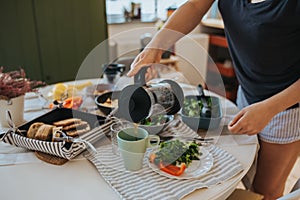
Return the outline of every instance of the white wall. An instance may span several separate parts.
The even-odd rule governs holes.
[[[200,84],[205,85],[205,80],[207,68],[208,50],[209,40],[209,36],[206,34],[197,33],[193,33],[186,36],[178,41],[175,46],[175,50],[176,54],[180,59],[179,64],[178,62],[179,69],[184,75],[191,84],[196,85]]]
[[[126,55],[129,56],[135,56],[138,54],[141,47],[140,41],[140,37],[144,34],[146,33],[150,33],[153,35],[156,33],[157,29],[155,26],[155,23],[147,23],[131,22],[133,23],[116,24],[112,24],[108,25],[108,31],[109,39],[116,43],[116,56],[118,57]]]

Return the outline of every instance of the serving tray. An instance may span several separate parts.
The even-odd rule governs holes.
[[[39,151],[64,158],[69,160],[75,157],[85,150],[89,147],[93,148],[91,144],[102,138],[109,132],[110,121],[105,122],[105,117],[92,114],[70,109],[64,108],[55,108],[47,113],[28,122],[14,129],[16,130],[11,129],[6,133],[0,135],[1,141],[18,147],[22,147],[31,150]],[[89,123],[91,130],[78,138],[76,138],[72,141],[68,140],[55,142],[45,141],[28,138],[26,136],[27,131],[31,125],[36,122],[42,122],[46,124],[52,124],[53,122],[63,120],[70,118],[78,118],[85,121]]]

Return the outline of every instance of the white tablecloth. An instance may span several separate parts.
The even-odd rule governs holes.
[[[98,199],[118,199],[119,197],[100,175],[94,165],[85,158],[81,156],[61,166],[55,166],[42,162],[33,156],[33,153],[26,150],[14,147],[0,142],[0,183],[1,191],[0,195],[1,199],[20,199],[37,200],[41,199],[48,200],[73,199],[71,200],[87,199],[91,200]],[[257,140],[255,136],[233,135],[229,134],[223,127],[219,129],[224,132],[216,132],[206,133],[217,139],[216,145],[225,150],[233,156],[240,162],[243,171],[232,178],[221,183],[208,188],[197,190],[184,198],[185,199],[224,199],[232,192],[239,182],[249,169],[255,157],[257,150]],[[225,116],[222,122],[225,126],[237,111],[237,109],[233,103],[221,97],[221,103]],[[28,121],[48,111],[46,110],[39,110],[32,112],[25,112],[25,119]],[[37,98],[31,98],[26,100],[27,106],[32,106],[34,101],[37,103],[33,105],[39,106]],[[6,130],[0,126],[0,130]]]

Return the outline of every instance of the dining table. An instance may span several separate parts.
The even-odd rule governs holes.
[[[28,200],[64,200],[69,199],[76,200],[121,199],[124,197],[117,192],[99,172],[95,165],[82,154],[70,160],[63,165],[53,165],[39,160],[32,151],[2,142],[0,142],[0,199],[7,200],[15,200],[19,199]],[[241,164],[241,170],[233,176],[208,187],[197,189],[185,195],[182,199],[188,200],[190,199],[225,200],[235,189],[249,170],[256,157],[258,149],[258,141],[256,136],[233,134],[229,132],[226,126],[239,110],[235,104],[229,100],[212,92],[205,90],[206,94],[217,96],[220,100],[223,115],[220,126],[217,130],[207,131],[200,130],[197,134],[206,134],[206,137],[212,137],[216,140],[213,145],[225,151],[236,159]],[[50,109],[45,108],[45,103],[34,93],[27,93],[25,97],[24,120],[28,122],[50,111]],[[181,85],[185,95],[191,94],[195,87],[186,83],[182,83]],[[94,105],[95,109],[87,109],[88,112],[98,111],[93,103],[93,99],[90,99],[90,108]],[[7,127],[0,127],[0,132],[6,131]],[[98,81],[92,80],[93,84]],[[51,84],[48,88],[54,87]],[[81,80],[85,82],[90,80]]]

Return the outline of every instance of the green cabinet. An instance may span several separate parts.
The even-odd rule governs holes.
[[[5,70],[10,70],[21,67],[25,68],[28,72],[28,76],[40,79],[42,78],[42,73],[41,71],[38,44],[34,19],[32,2],[28,0],[2,0],[0,4],[0,65],[6,67]]]
[[[50,84],[55,82],[73,80],[75,79],[82,63],[92,50],[102,42],[101,48],[96,56],[97,60],[94,65],[86,70],[81,70],[85,74],[78,76],[84,78],[92,78],[99,77],[101,72],[101,64],[108,62],[108,54],[106,46],[103,41],[107,40],[107,29],[105,9],[105,0],[2,0],[0,3],[0,65],[7,66],[9,70],[14,68],[23,67],[31,79],[38,79],[43,80]]]

